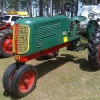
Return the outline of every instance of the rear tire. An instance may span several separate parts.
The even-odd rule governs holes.
[[[3,29],[5,30],[1,30],[0,33],[0,56],[4,57],[8,57],[13,56],[12,47],[12,30],[10,29]]]
[[[100,68],[100,29],[95,29],[95,30],[90,40],[89,39],[88,48],[88,58],[90,66],[95,70],[99,70]]]
[[[20,97],[26,96],[27,95],[32,92],[36,85],[37,80],[38,76],[38,75],[37,71],[35,67],[31,65],[24,65],[20,67],[14,75],[14,76],[12,80],[11,86],[12,90],[11,88],[12,93],[14,96],[19,98]]]

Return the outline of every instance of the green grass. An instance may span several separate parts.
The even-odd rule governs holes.
[[[59,55],[58,57],[53,59],[47,60],[40,60],[42,59],[35,60],[35,59],[28,62],[26,62],[33,65],[37,68],[39,76],[36,86],[36,88],[27,96],[20,99],[16,99],[16,98],[6,93],[3,88],[2,83],[2,77],[4,72],[7,67],[15,61],[13,57],[9,58],[1,58],[0,61],[1,66],[0,67],[0,100],[100,100],[100,71],[93,71],[89,65],[87,57],[87,50],[76,52],[66,51],[66,48],[64,48],[60,50]]]

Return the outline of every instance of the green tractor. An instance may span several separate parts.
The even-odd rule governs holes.
[[[3,77],[3,86],[6,92],[11,93],[16,97],[22,97],[27,95],[32,92],[36,85],[36,84],[38,77],[38,73],[36,67],[33,67],[35,66],[28,64],[24,64],[28,61],[33,59],[47,54],[53,52],[57,51],[61,48],[65,47],[68,49],[66,50],[77,51],[82,50],[88,48],[88,57],[90,65],[94,70],[99,70],[100,68],[100,31],[99,26],[97,21],[91,20],[90,20],[87,28],[88,32],[88,44],[80,43],[81,36],[79,31],[77,31],[78,24],[82,21],[86,21],[86,17],[82,16],[75,16],[71,18],[69,18],[66,16],[61,15],[61,16],[40,17],[34,18],[31,17],[27,18],[22,18],[17,20],[13,28],[13,50],[15,57],[16,62],[10,65],[9,66],[5,71]],[[73,7],[73,5],[75,10],[75,8],[74,4],[72,3],[65,4],[70,6],[66,6],[66,10],[70,11]],[[71,25],[74,22],[73,30],[72,28],[70,31]]]

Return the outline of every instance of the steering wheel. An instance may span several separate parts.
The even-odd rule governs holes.
[[[76,13],[78,9],[76,5],[72,3],[68,2],[70,3],[65,3],[64,5],[64,9],[67,11],[72,11],[70,12]]]

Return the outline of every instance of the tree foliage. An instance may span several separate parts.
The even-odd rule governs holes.
[[[39,8],[39,12],[40,16],[43,16],[43,11],[46,11],[48,15],[50,6],[50,0],[0,0],[1,10],[7,9],[8,10],[17,10],[18,12],[18,10],[22,11],[26,11],[30,14],[28,15],[32,15],[32,8],[31,10],[32,6]],[[72,2],[73,3],[77,2],[77,0],[52,0],[53,2],[53,10],[51,11],[55,11],[56,14],[61,13],[61,14],[65,14],[64,5],[64,3],[68,2]],[[85,4],[97,3],[95,2],[100,0],[98,0],[80,0]],[[34,4],[32,3],[35,2]]]
[[[8,8],[14,10],[19,10],[19,1],[21,0],[7,0]]]

